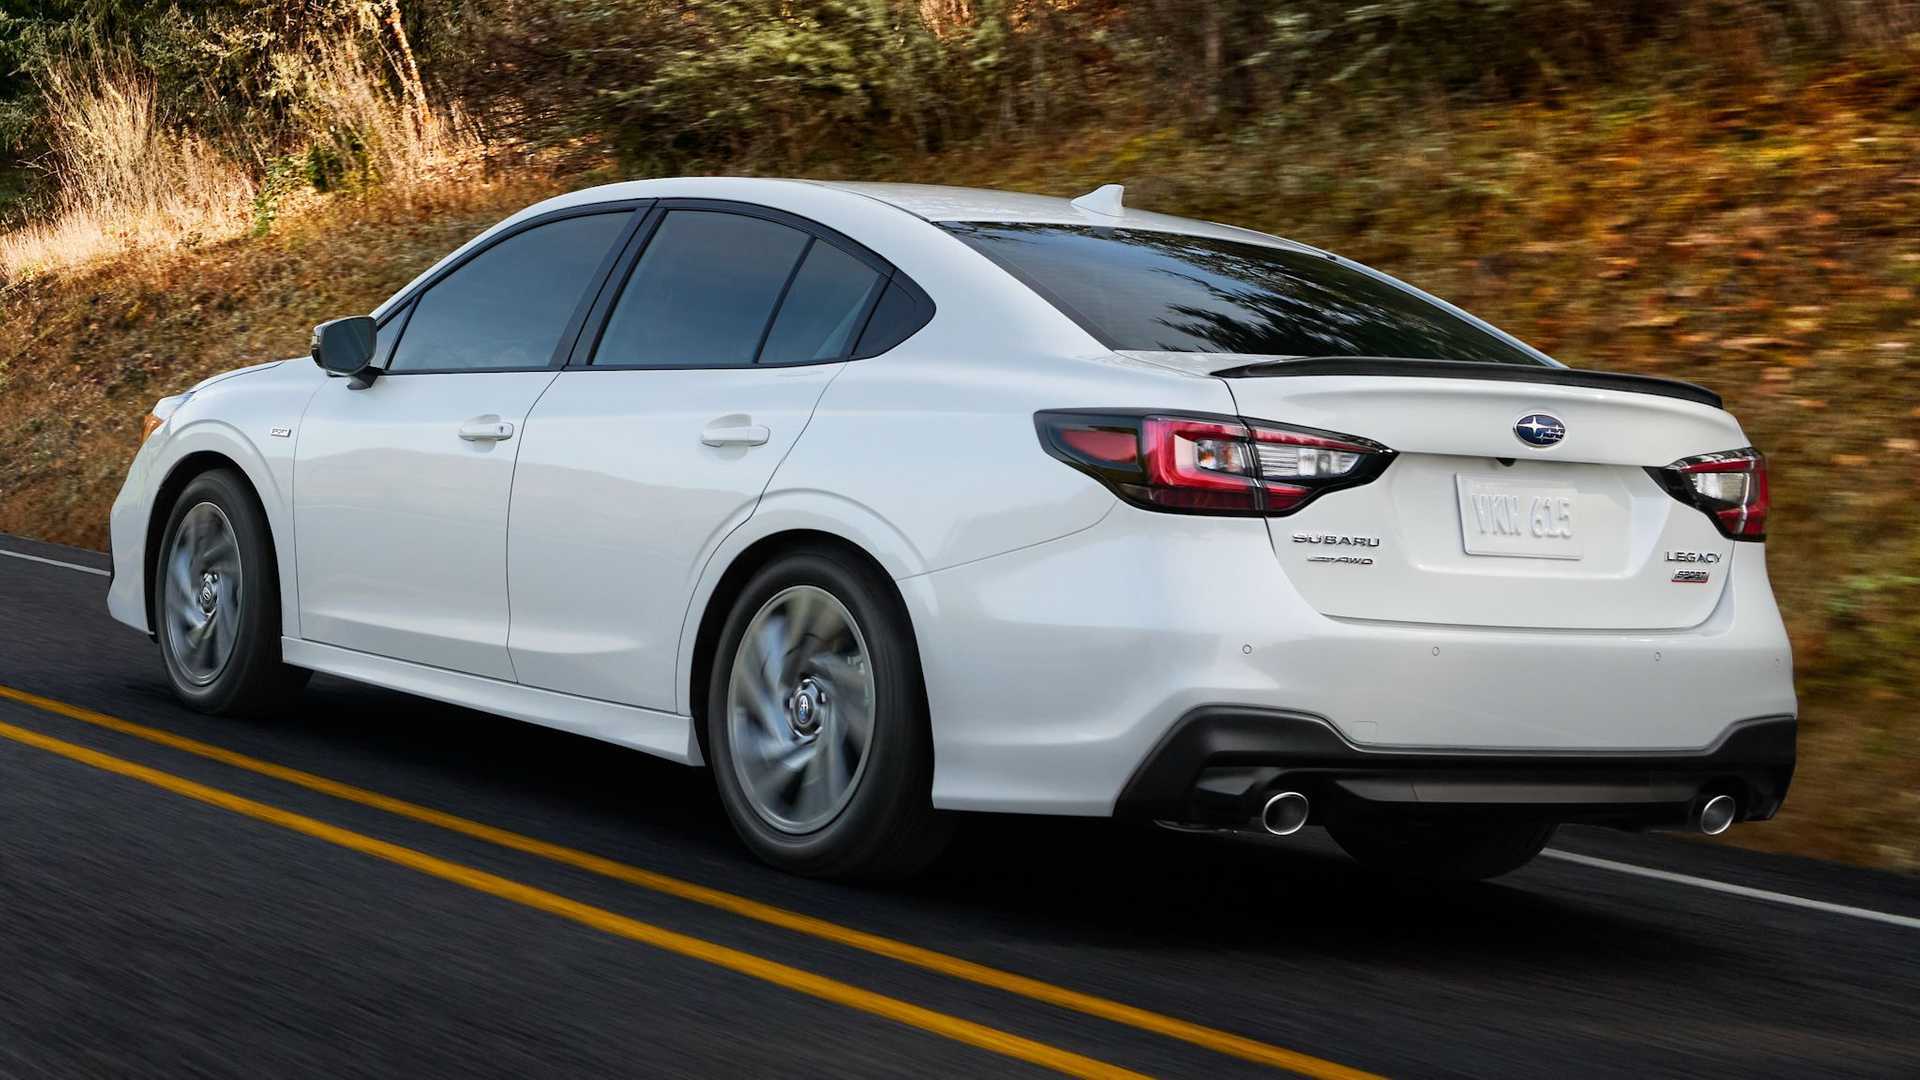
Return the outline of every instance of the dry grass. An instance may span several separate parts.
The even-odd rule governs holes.
[[[309,148],[344,164],[356,180],[403,193],[472,177],[486,164],[486,148],[458,107],[422,108],[392,89],[383,73],[358,50],[344,44],[324,47],[303,69],[301,102],[295,111],[296,122],[308,133]]]
[[[42,81],[51,132],[48,170],[59,199],[48,219],[0,235],[0,284],[80,268],[126,253],[168,253],[235,238],[282,214],[307,184],[263,186],[250,171],[205,140],[165,124],[151,79],[129,69],[108,66],[56,69]],[[440,189],[469,181],[484,170],[487,150],[458,110],[419,107],[391,88],[380,69],[352,46],[335,45],[300,63],[294,127],[303,134],[282,160],[316,163],[333,186],[381,190],[383,198],[431,203],[446,197]]]
[[[246,227],[256,185],[247,171],[195,136],[167,128],[160,117],[151,80],[130,70],[103,68],[54,71],[44,80],[52,153],[49,168],[60,196],[52,219],[0,235],[0,281],[16,281],[38,274],[80,266],[133,249],[172,249],[236,235]]]

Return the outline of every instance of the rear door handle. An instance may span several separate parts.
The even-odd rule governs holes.
[[[763,425],[751,424],[751,417],[744,414],[734,414],[715,419],[704,428],[701,435],[702,444],[713,447],[730,446],[758,446],[766,444],[770,438],[770,429]]]
[[[459,438],[471,442],[499,442],[512,438],[514,434],[514,424],[504,421],[498,414],[489,414],[468,419],[459,429]]]

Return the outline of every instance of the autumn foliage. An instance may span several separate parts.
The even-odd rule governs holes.
[[[1766,554],[1793,641],[1803,710],[1802,769],[1780,821],[1733,833],[1739,842],[1920,870],[1920,61],[1920,5],[1908,0],[1419,0],[1185,3],[1174,0],[839,0],[809,5],[743,0],[694,5],[636,0],[487,0],[484,23],[460,23],[438,4],[398,4],[418,75],[398,60],[390,27],[340,7],[351,57],[296,40],[279,69],[310,81],[241,101],[250,68],[217,93],[149,63],[131,85],[152,88],[152,147],[192,146],[247,191],[224,221],[161,243],[110,243],[0,288],[0,530],[96,546],[146,406],[218,369],[299,352],[314,321],[369,308],[467,235],[542,194],[624,175],[732,171],[954,182],[1070,195],[1121,181],[1132,204],[1273,231],[1364,259],[1470,308],[1573,365],[1679,376],[1716,388],[1772,461],[1776,507]],[[85,201],[36,181],[0,251]],[[43,80],[12,99],[34,109],[59,108],[58,84]],[[137,198],[201,200],[183,180]],[[47,163],[48,144],[14,153]]]

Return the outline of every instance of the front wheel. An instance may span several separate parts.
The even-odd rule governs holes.
[[[173,691],[186,705],[206,713],[229,714],[256,712],[279,703],[305,683],[310,673],[281,663],[281,618],[278,575],[266,521],[244,479],[229,470],[214,470],[192,479],[171,508],[152,581],[156,635]]]
[[[1389,873],[1452,881],[1477,881],[1499,876],[1520,868],[1540,853],[1555,831],[1553,824],[1523,823],[1436,823],[1410,821],[1393,823],[1329,824],[1328,831],[1336,842],[1358,862],[1367,867]]]
[[[939,854],[950,828],[931,805],[932,748],[918,655],[903,607],[887,581],[873,569],[833,548],[800,550],[778,558],[755,574],[735,602],[716,645],[705,720],[712,770],[727,814],[742,840],[765,862],[796,873],[831,878],[891,878],[912,874]]]

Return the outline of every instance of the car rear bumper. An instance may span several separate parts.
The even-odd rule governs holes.
[[[1796,719],[1790,716],[1757,718],[1732,724],[1710,747],[1695,751],[1545,753],[1362,747],[1347,741],[1325,718],[1253,707],[1213,706],[1196,709],[1180,719],[1134,772],[1116,803],[1116,816],[1191,824],[1240,825],[1257,819],[1266,800],[1283,790],[1305,793],[1313,809],[1310,823],[1380,816],[1467,814],[1640,828],[1683,827],[1699,800],[1712,795],[1733,795],[1741,822],[1772,818],[1784,798],[1796,761]]]
[[[1788,642],[1767,581],[1763,547],[1742,544],[1718,604],[1706,621],[1692,628],[1637,631],[1536,630],[1365,622],[1322,616],[1290,586],[1260,520],[1154,514],[1122,505],[1094,527],[1028,548],[899,581],[921,650],[935,743],[934,805],[947,809],[1105,816],[1114,813],[1131,779],[1191,712],[1220,704],[1316,718],[1346,745],[1373,754],[1487,753],[1511,765],[1517,781],[1537,762],[1654,759],[1706,753],[1742,718],[1797,716]]]

